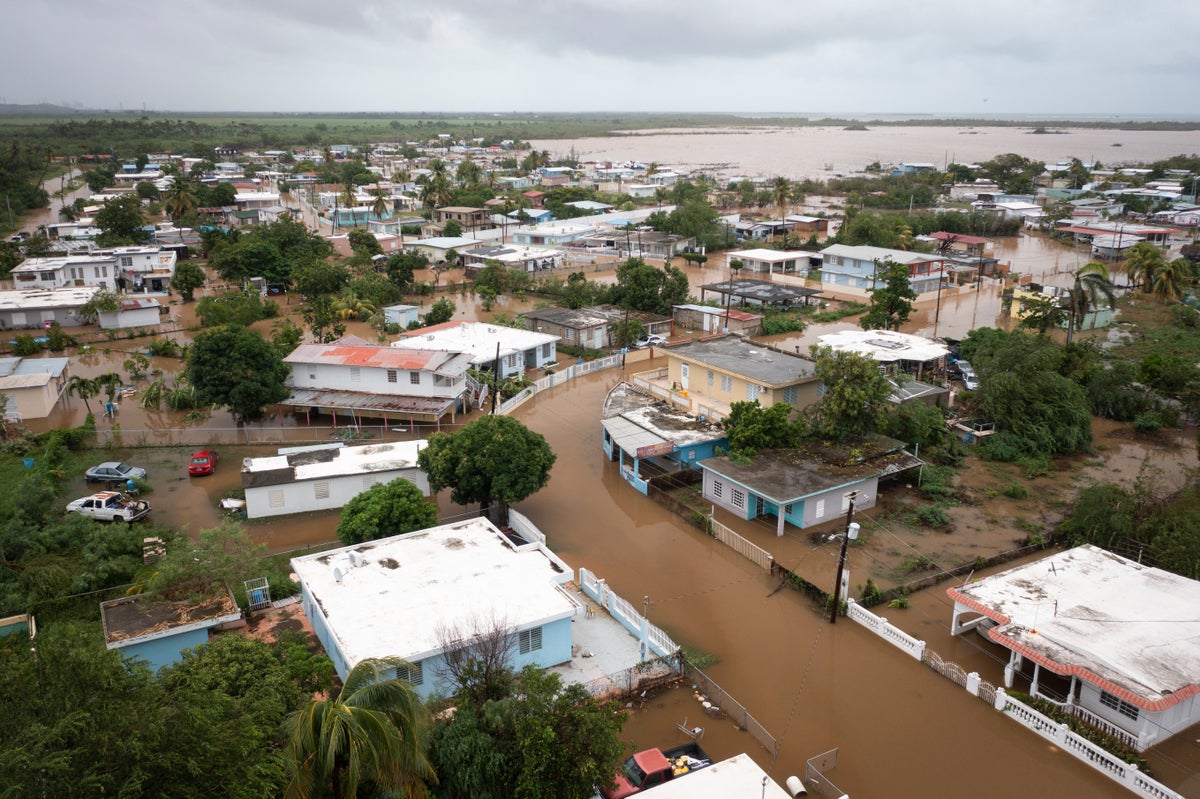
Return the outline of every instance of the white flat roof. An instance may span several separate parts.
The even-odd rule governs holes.
[[[1117,696],[1149,710],[1161,710],[1200,692],[1200,582],[1135,562],[1087,544],[947,591],[951,597],[1001,623],[988,633],[994,640],[1030,656],[1057,673],[1075,674]]]
[[[950,352],[947,346],[923,337],[893,331],[849,329],[817,337],[821,346],[828,346],[837,351],[848,351],[869,356],[882,364],[899,360],[925,362],[946,356]]]
[[[748,754],[743,753],[653,788],[651,795],[657,799],[727,799],[731,797],[751,797],[755,799],[791,799],[791,795],[770,778],[767,774]]]
[[[834,244],[820,251],[822,256],[831,254],[837,256],[848,257],[863,260],[874,260],[883,261],[889,259],[895,263],[906,264],[940,261],[945,259],[935,254],[931,254],[898,250],[864,245],[852,245]]]
[[[760,248],[745,250],[739,250],[728,252],[729,257],[776,263],[782,261],[803,259],[807,260],[812,253],[805,251],[783,251]]]
[[[360,446],[337,448],[335,456],[330,461],[302,464],[294,467],[294,477],[295,481],[396,470],[416,467],[419,452],[427,446],[427,440],[417,440]],[[287,452],[276,455],[244,459],[242,471],[251,473],[290,468]]]
[[[549,551],[536,544],[519,549],[487,519],[479,518],[292,559],[293,569],[329,622],[329,628],[350,668],[365,658],[394,656],[418,661],[442,651],[441,631],[495,622],[517,630],[574,615],[577,606],[559,586],[573,577],[571,571]]]
[[[81,287],[65,287],[54,289],[23,289],[0,291],[0,311],[31,311],[45,309],[78,307],[84,305],[98,292],[102,290],[102,286],[85,286]]]
[[[391,347],[466,353],[470,355],[473,364],[495,361],[498,343],[500,358],[559,340],[558,336],[479,322],[452,323],[448,326],[433,326],[425,331],[417,330],[392,343]]]

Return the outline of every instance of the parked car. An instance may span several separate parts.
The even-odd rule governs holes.
[[[638,338],[634,344],[634,348],[644,348],[654,346],[660,346],[667,343],[667,338],[659,334],[645,334]]]
[[[147,516],[151,510],[150,504],[144,500],[133,499],[116,491],[103,491],[89,496],[76,499],[66,506],[66,512],[78,513],[100,521],[118,522],[116,521],[130,522],[137,521]]]
[[[195,476],[210,475],[214,473],[219,457],[217,452],[213,450],[200,450],[192,453],[188,469],[189,476]]]
[[[144,469],[121,462],[105,462],[88,469],[85,473],[86,482],[100,482],[114,484],[127,481],[131,479],[144,479],[147,473]]]
[[[980,381],[971,364],[965,360],[958,360],[955,365],[957,369],[965,390],[972,391],[979,389],[980,385]]]

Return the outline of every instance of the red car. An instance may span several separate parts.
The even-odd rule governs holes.
[[[196,451],[192,454],[188,470],[189,476],[197,476],[213,474],[215,470],[218,460],[218,452],[211,450]]]

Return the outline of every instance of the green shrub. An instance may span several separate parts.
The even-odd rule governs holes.
[[[1001,493],[1006,496],[1013,499],[1023,499],[1027,497],[1028,491],[1026,487],[1014,482],[1004,488]]]
[[[1157,411],[1146,411],[1137,415],[1133,421],[1133,428],[1139,432],[1148,433],[1158,432],[1164,425],[1164,421],[1161,414]]]
[[[916,510],[917,517],[921,524],[928,527],[937,528],[941,528],[945,527],[949,524],[949,520],[944,508],[941,504],[933,504],[920,507]]]
[[[1051,463],[1049,457],[1043,454],[1037,455],[1027,455],[1018,458],[1016,462],[1025,472],[1026,478],[1033,479],[1048,474],[1051,470]]]
[[[867,607],[871,607],[878,604],[882,601],[882,593],[872,580],[868,579],[865,586],[861,590],[860,596],[862,604]]]
[[[28,356],[36,354],[40,352],[42,348],[41,344],[36,341],[34,336],[27,334],[16,335],[14,342],[13,353],[18,356]]]
[[[908,596],[902,596],[891,600],[888,604],[888,608],[895,609],[904,609],[910,607],[910,602]]]

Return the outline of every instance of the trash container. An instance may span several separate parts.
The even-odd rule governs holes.
[[[35,459],[31,457],[27,457],[23,459],[24,468],[28,469],[32,469],[35,464]]]

